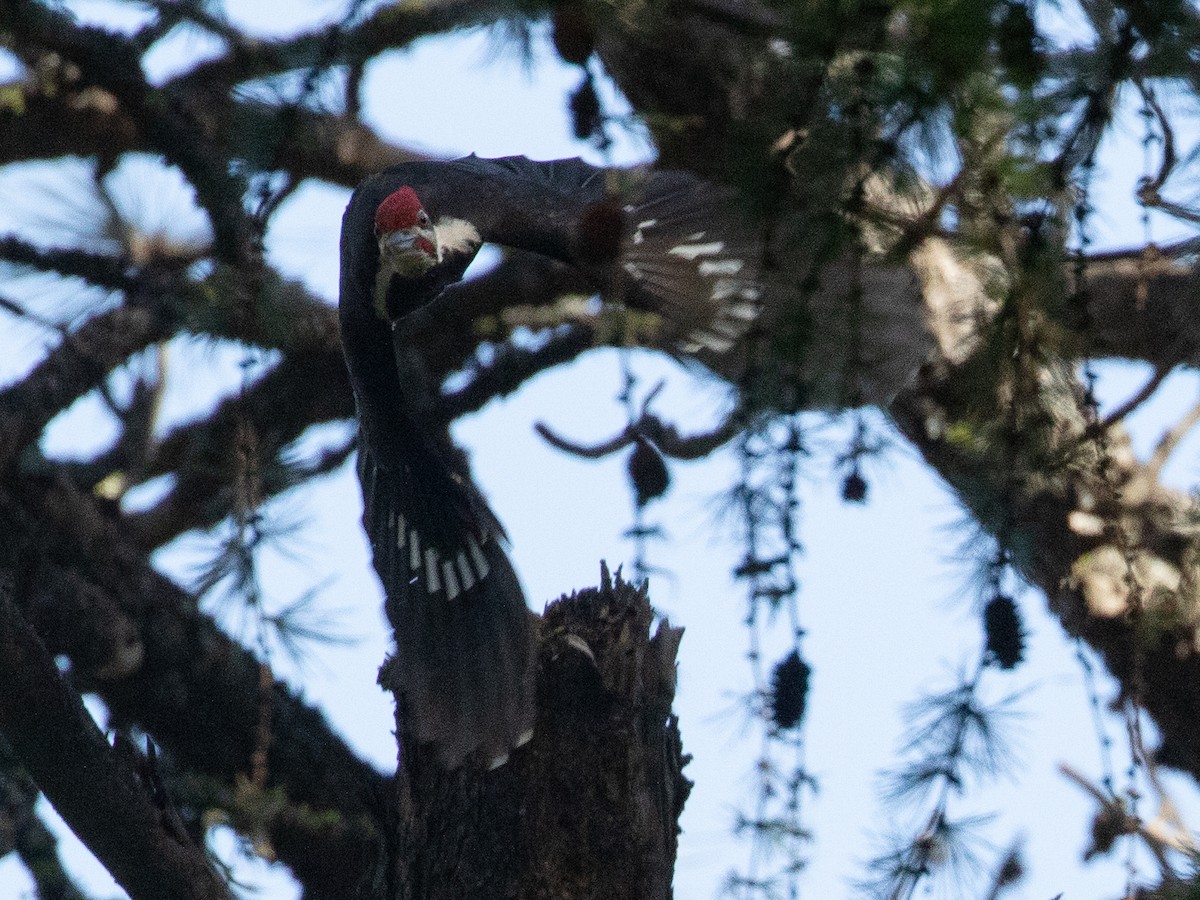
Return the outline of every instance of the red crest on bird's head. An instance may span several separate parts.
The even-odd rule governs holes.
[[[375,214],[375,231],[380,233],[412,228],[417,224],[418,215],[421,211],[423,206],[415,191],[410,186],[403,186],[392,193],[381,202]]]

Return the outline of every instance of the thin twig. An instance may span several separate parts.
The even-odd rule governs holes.
[[[1157,478],[1159,472],[1170,456],[1185,436],[1200,420],[1200,401],[1183,417],[1162,435],[1146,465],[1146,473],[1148,477]]]
[[[1171,366],[1158,366],[1149,380],[1133,395],[1102,420],[1094,426],[1097,431],[1104,431],[1123,420],[1149,399],[1175,368]]]
[[[1123,817],[1123,826],[1126,834],[1138,834],[1155,857],[1164,876],[1169,877],[1175,873],[1166,854],[1170,851],[1190,852],[1194,847],[1194,843],[1186,832],[1177,832],[1158,820],[1148,822],[1137,817],[1129,815],[1119,797],[1103,791],[1080,772],[1067,763],[1060,763],[1058,767],[1061,774],[1091,796],[1105,810]]]
[[[1158,194],[1172,173],[1177,161],[1173,132],[1168,119],[1152,88],[1140,77],[1134,80],[1137,87],[1147,105],[1152,111],[1159,124],[1163,138],[1163,155],[1158,175],[1152,180],[1146,178],[1138,189],[1138,197],[1149,205],[1154,205],[1142,197],[1143,191],[1152,191],[1154,199],[1159,199]]]
[[[609,439],[590,445],[574,441],[560,435],[543,422],[535,423],[534,428],[541,437],[557,449],[585,459],[599,459],[628,447],[639,436],[647,438],[665,455],[674,459],[691,460],[703,458],[738,435],[744,423],[743,413],[739,410],[728,416],[714,428],[691,435],[682,435],[675,425],[664,422],[654,414],[645,414]]]

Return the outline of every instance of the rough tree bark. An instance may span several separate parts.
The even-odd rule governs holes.
[[[398,814],[389,900],[465,900],[484,896],[528,900],[664,900],[671,897],[679,816],[691,785],[681,772],[687,761],[672,708],[675,686],[675,660],[682,632],[663,620],[657,626],[645,593],[603,569],[600,587],[581,591],[550,604],[539,624],[538,712],[534,737],[501,767],[485,773],[466,766],[447,773],[407,737],[402,717],[396,721],[403,748],[395,785]]]

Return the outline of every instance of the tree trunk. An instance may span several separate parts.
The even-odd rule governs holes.
[[[398,717],[402,759],[396,781],[397,810],[388,900],[478,900],[482,898],[540,900],[586,898],[657,900],[670,899],[680,812],[691,786],[681,771],[686,762],[672,706],[675,684],[675,658],[682,632],[663,620],[651,636],[654,614],[644,593],[603,570],[601,584],[550,604],[539,624],[538,717],[534,739],[514,752],[507,763],[487,773],[467,766],[448,772],[440,769],[430,754],[409,742],[403,721]]]

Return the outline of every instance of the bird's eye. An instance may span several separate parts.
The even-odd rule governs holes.
[[[417,219],[419,224],[423,227],[427,227],[430,223],[430,219],[427,213],[422,209],[418,214]]]

